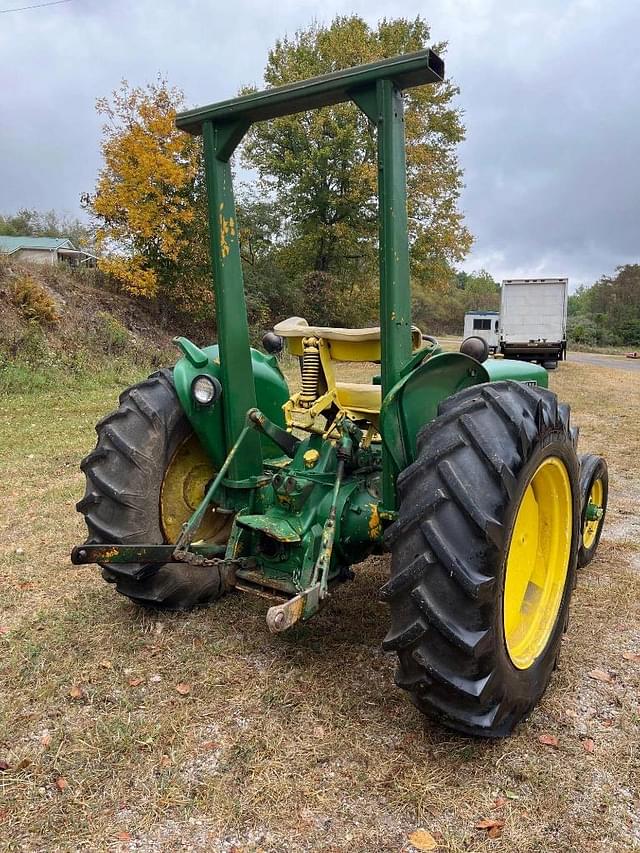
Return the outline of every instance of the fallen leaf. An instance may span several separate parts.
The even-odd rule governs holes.
[[[161,757],[160,764],[163,767],[170,767],[172,763],[171,759],[168,755],[164,755]]]
[[[21,759],[19,763],[15,766],[14,770],[22,770],[30,766],[32,763],[31,759],[26,757],[22,759]]]
[[[191,685],[185,682],[180,682],[175,686],[175,690],[181,695],[184,696],[188,695],[191,691]]]
[[[61,776],[56,778],[55,784],[59,791],[64,791],[68,786],[68,781],[63,777]]]
[[[215,741],[211,740],[202,743],[200,747],[204,750],[215,750],[219,748],[220,744]]]
[[[498,826],[494,826],[489,828],[487,833],[488,837],[492,838],[499,838],[502,834],[502,827]]]
[[[552,747],[557,749],[559,746],[559,742],[557,737],[553,735],[549,734],[543,734],[538,737],[538,740],[541,744]]]
[[[75,700],[83,699],[85,695],[84,690],[78,685],[73,685],[70,689],[68,693],[69,697]]]
[[[129,686],[133,687],[137,687],[144,683],[144,679],[136,677],[137,678],[130,678],[128,682]]]
[[[475,829],[484,829],[489,830],[496,829],[500,830],[505,826],[505,821],[501,819],[486,818],[482,820],[475,824]]]
[[[4,821],[8,816],[9,812],[8,813],[8,809],[2,808],[4,809],[0,809],[0,822]]]
[[[603,726],[608,728],[613,726],[613,720],[609,718],[601,720],[601,723]]]
[[[9,763],[4,760],[0,759],[0,772],[2,772],[6,771],[10,769],[10,767]]]
[[[614,679],[610,673],[606,671],[599,669],[594,669],[588,673],[588,677],[601,682],[606,683],[611,683]]]
[[[99,665],[103,668],[107,669],[111,669],[114,667],[113,666],[112,662],[108,659],[102,659],[99,663]]]
[[[594,752],[594,747],[595,745],[593,739],[587,738],[582,741],[583,748],[585,752],[590,754]]]
[[[624,659],[629,661],[640,662],[640,652],[632,652],[626,651],[621,655]]]
[[[120,831],[117,835],[118,840],[125,842],[127,842],[131,840],[131,836],[129,832],[125,831]]]
[[[429,851],[436,850],[438,845],[434,837],[427,830],[419,829],[407,836],[409,841],[414,848],[420,851]]]
[[[0,635],[5,635],[9,633],[10,629],[9,627],[5,626],[0,626]]]
[[[47,732],[47,733],[43,734],[40,741],[41,745],[45,748],[47,748],[51,745],[52,738],[51,734]]]
[[[506,797],[502,796],[499,796],[494,802],[494,808],[498,809],[503,808],[505,804],[506,806],[507,801]]]
[[[19,583],[18,588],[25,591],[29,590],[33,590],[35,588],[35,584],[32,582],[23,582]]]

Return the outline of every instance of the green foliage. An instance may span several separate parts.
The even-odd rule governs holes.
[[[604,276],[590,287],[582,287],[569,297],[568,308],[569,317],[568,328],[569,338],[577,343],[596,345],[618,346],[625,345],[636,346],[640,344],[640,264],[629,264],[618,267],[614,276]]]
[[[294,276],[312,271],[328,273],[360,288],[374,276],[377,249],[376,160],[375,132],[368,120],[353,104],[347,103],[254,125],[245,138],[243,156],[245,164],[258,170],[262,192],[271,197],[287,224],[284,264]],[[423,279],[429,264],[461,260],[472,240],[457,209],[462,177],[457,163],[456,146],[465,136],[460,113],[451,103],[458,90],[450,82],[413,89],[405,94],[410,235],[414,273]],[[373,29],[360,16],[336,17],[328,27],[316,24],[278,42],[270,53],[263,78],[268,86],[276,86],[425,47],[429,39],[429,27],[422,18],[383,20]],[[442,54],[447,45],[439,44],[434,49]]]
[[[413,322],[428,334],[462,334],[464,323],[464,314],[471,310],[498,310],[500,301],[499,286],[489,274],[483,270],[469,274],[464,272],[454,272],[450,270],[437,289],[414,282],[412,307],[413,311]]]
[[[127,329],[118,319],[108,312],[107,311],[97,312],[94,318],[94,334],[97,343],[107,355],[113,355],[121,353],[125,350],[129,342],[130,335]]]
[[[10,286],[10,295],[14,304],[28,321],[32,321],[37,324],[56,324],[59,319],[56,302],[45,289],[29,275],[25,274],[16,279]]]
[[[94,242],[94,236],[91,227],[77,218],[59,214],[53,210],[42,212],[24,208],[14,214],[0,215],[0,235],[7,236],[57,237],[70,239],[76,247],[84,249],[92,247]]]

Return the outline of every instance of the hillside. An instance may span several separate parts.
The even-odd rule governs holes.
[[[0,385],[7,385],[6,372],[21,366],[32,371],[45,370],[63,373],[99,371],[108,364],[118,363],[138,368],[163,365],[175,360],[176,352],[171,343],[172,336],[186,331],[167,318],[155,303],[126,296],[116,291],[109,279],[95,270],[75,270],[62,266],[51,267],[13,262],[0,258]]]

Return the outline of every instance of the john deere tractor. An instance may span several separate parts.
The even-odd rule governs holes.
[[[461,732],[492,737],[507,735],[541,698],[557,660],[578,565],[588,563],[599,542],[607,500],[607,467],[602,458],[577,456],[578,430],[570,425],[569,407],[558,402],[542,366],[488,357],[482,340],[467,339],[459,352],[445,352],[434,338],[423,335],[411,322],[403,103],[403,90],[444,80],[444,62],[428,49],[184,112],[177,117],[177,127],[203,138],[218,343],[202,348],[182,336],[174,340],[182,355],[176,364],[123,391],[118,409],[99,422],[97,447],[81,462],[88,486],[78,508],[87,522],[88,540],[73,550],[73,563],[97,563],[118,592],[142,605],[178,609],[210,604],[231,591],[267,597],[266,622],[270,632],[282,632],[315,614],[370,554],[391,551],[390,577],[379,593],[390,609],[384,648],[398,654],[397,682],[420,709]],[[251,123],[347,101],[355,102],[377,129],[379,210],[380,328],[323,328],[297,316],[281,321],[264,339],[266,353],[250,348],[230,159]],[[284,345],[300,362],[300,388],[291,393],[276,354]],[[340,368],[349,361],[371,366],[368,383],[345,381]]]

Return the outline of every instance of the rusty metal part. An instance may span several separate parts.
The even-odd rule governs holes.
[[[272,597],[288,598],[297,592],[291,580],[284,578],[273,578],[265,576],[262,572],[249,568],[244,568],[237,571],[238,585],[238,589],[243,583],[243,588],[252,591],[262,590],[270,593]]]
[[[316,585],[295,596],[284,603],[270,607],[267,613],[266,620],[268,628],[272,633],[280,633],[288,629],[303,618],[307,618],[318,610],[320,602],[320,584]]]
[[[132,563],[163,564],[172,561],[175,549],[175,545],[134,545],[106,544],[96,545],[87,544],[73,548],[71,556],[71,560],[74,565],[80,565],[93,563],[106,564],[123,564]],[[193,550],[191,556],[206,559],[218,558],[225,553],[225,546],[219,545],[204,544],[192,546]]]

